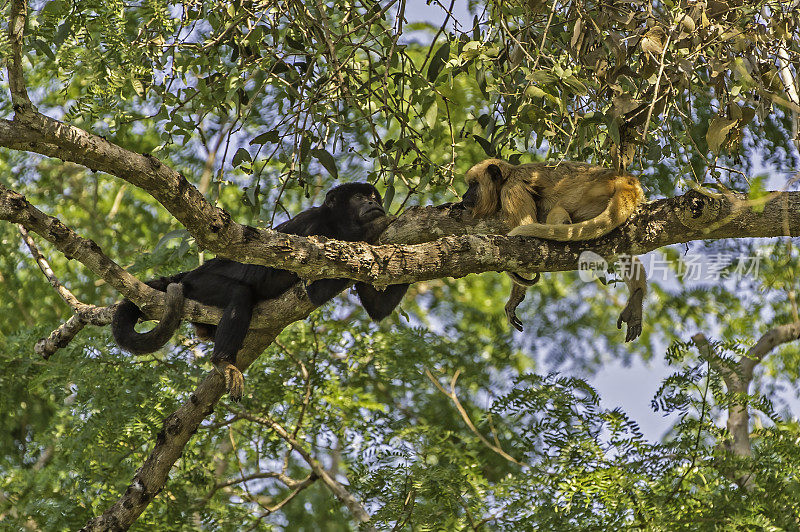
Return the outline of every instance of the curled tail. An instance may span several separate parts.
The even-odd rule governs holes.
[[[616,179],[615,190],[604,211],[592,219],[577,223],[569,224],[541,224],[535,223],[518,226],[509,232],[509,236],[532,236],[549,240],[564,241],[583,241],[598,238],[608,233],[625,222],[633,213],[638,205],[644,201],[644,195],[638,180],[632,176],[621,176]]]
[[[126,299],[119,305],[112,320],[112,332],[116,342],[120,347],[134,354],[144,354],[153,352],[165,345],[180,325],[184,303],[183,284],[174,282],[167,285],[166,292],[165,311],[160,321],[152,330],[142,333],[137,332],[134,327],[143,314],[141,310],[131,301]],[[160,287],[151,285],[155,288]]]
[[[505,272],[511,279],[515,284],[526,287],[529,287],[537,284],[540,279],[540,273],[537,271],[532,279],[528,279],[515,272]]]

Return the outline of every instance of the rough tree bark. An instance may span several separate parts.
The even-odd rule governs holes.
[[[227,213],[213,205],[179,173],[148,154],[138,154],[92,134],[38,113],[27,95],[22,66],[22,44],[27,8],[23,0],[12,0],[9,25],[10,52],[7,63],[8,80],[15,114],[13,120],[0,120],[0,146],[54,157],[113,175],[148,192],[182,223],[202,248],[232,259],[293,270],[305,278],[345,277],[381,285],[492,271],[554,271],[575,269],[581,250],[590,249],[601,255],[640,254],[670,244],[699,239],[787,236],[800,235],[800,193],[773,193],[763,201],[763,210],[749,208],[753,205],[744,196],[691,194],[650,204],[621,229],[588,244],[546,242],[530,238],[496,236],[508,230],[500,220],[474,221],[458,208],[410,209],[385,232],[378,246],[288,235],[235,223]],[[209,415],[224,392],[223,378],[213,371],[195,388],[188,401],[166,419],[151,453],[118,501],[101,515],[91,520],[83,530],[119,530],[129,528],[165,484],[169,471],[204,418]],[[20,194],[0,185],[0,219],[18,223],[48,240],[68,257],[78,260],[156,318],[160,314],[163,295],[151,289],[106,257],[95,243],[74,233],[65,224],[39,211]],[[244,371],[285,326],[304,317],[313,309],[299,284],[282,296],[259,305],[236,365]],[[185,307],[186,320],[216,323],[221,310],[192,303]]]

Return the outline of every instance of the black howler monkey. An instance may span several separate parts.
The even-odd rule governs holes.
[[[194,324],[200,337],[214,340],[215,345],[211,361],[225,377],[227,389],[232,399],[241,398],[243,377],[233,364],[248,330],[254,306],[261,301],[278,297],[298,281],[298,276],[290,271],[218,258],[210,260],[193,270],[146,282],[149,286],[167,293],[165,312],[159,324],[151,331],[139,333],[133,327],[144,314],[134,303],[126,299],[119,305],[112,321],[112,331],[117,344],[122,348],[137,354],[153,352],[165,344],[180,324],[184,297],[225,309],[218,325]],[[276,227],[276,231],[303,236],[317,235],[348,241],[374,242],[390,222],[382,207],[382,198],[374,186],[366,183],[350,183],[333,188],[327,193],[323,205],[308,209]],[[377,321],[389,315],[399,303],[408,288],[408,284],[390,285],[383,291],[363,282],[356,282],[355,287],[362,304],[371,318]],[[305,285],[309,299],[318,306],[333,297],[353,282],[348,279],[322,279]]]

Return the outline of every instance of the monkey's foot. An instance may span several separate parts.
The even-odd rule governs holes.
[[[508,300],[504,308],[508,323],[520,332],[523,331],[523,326],[516,314],[516,309],[524,299],[526,294],[526,287],[515,283],[512,286],[512,290]]]
[[[629,342],[637,338],[642,333],[642,324],[643,302],[644,293],[641,289],[637,289],[630,297],[626,306],[621,313],[617,322],[617,328],[621,330],[622,322],[626,323],[627,327],[625,341]]]
[[[216,369],[224,378],[227,391],[231,400],[236,402],[240,401],[243,393],[244,381],[242,372],[232,364],[226,361],[221,361],[215,364]]]

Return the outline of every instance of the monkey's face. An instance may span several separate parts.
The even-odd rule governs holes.
[[[478,201],[479,193],[479,185],[477,180],[467,184],[468,188],[466,192],[462,195],[462,203],[464,207],[470,210],[474,208]]]
[[[349,205],[348,212],[355,213],[357,221],[361,223],[365,223],[386,215],[382,205],[382,201],[379,194],[376,192],[367,194],[357,193],[350,197],[348,203]]]
[[[497,212],[500,208],[500,193],[504,180],[500,166],[502,162],[496,159],[489,159],[475,165],[467,172],[466,177],[468,188],[462,197],[462,203],[464,207],[470,210],[473,216],[478,217],[488,216]]]
[[[364,224],[385,215],[380,194],[374,186],[366,183],[348,183],[334,188],[328,192],[323,206],[330,210],[334,218]]]

